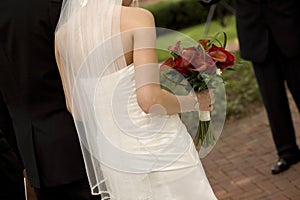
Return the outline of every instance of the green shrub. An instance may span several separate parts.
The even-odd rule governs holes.
[[[238,52],[234,53],[236,57],[234,71],[225,71],[223,74],[224,79],[227,98],[227,119],[235,119],[257,111],[260,109],[262,105],[258,85],[256,81],[254,73],[251,62],[241,59]]]
[[[173,0],[171,1],[163,1],[143,7],[152,12],[154,16],[156,21],[156,25],[159,27],[167,28],[176,30],[184,28],[192,25],[199,24],[205,22],[208,12],[208,8],[205,8],[199,3],[195,0],[191,0],[187,1],[186,0],[180,1]]]
[[[196,0],[170,0],[168,1],[162,1],[152,4],[144,6],[143,7],[148,10],[152,12],[154,16],[156,21],[156,26],[166,28],[177,30],[188,27],[193,25],[200,24],[206,22],[207,17],[210,7],[204,7]],[[214,16],[215,20],[217,18],[221,19],[230,12],[220,5],[221,6],[217,6]],[[226,0],[227,3],[232,4],[232,0]]]

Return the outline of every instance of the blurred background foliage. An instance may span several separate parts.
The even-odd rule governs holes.
[[[158,27],[169,28],[169,29],[178,30],[198,24],[205,23],[210,7],[205,7],[200,4],[197,0],[164,0],[148,4],[140,6],[152,12],[155,18]],[[222,20],[222,17],[232,14],[226,9],[222,6],[217,5],[215,13],[214,19]],[[231,6],[234,6],[234,0],[224,0],[222,1]]]
[[[254,73],[251,62],[241,59],[238,52],[234,52],[236,59],[234,69],[236,70],[231,71],[224,71],[223,76],[226,91],[227,99],[227,119],[234,120],[257,112],[261,110],[262,108],[261,96],[260,95],[258,85],[255,78]]]

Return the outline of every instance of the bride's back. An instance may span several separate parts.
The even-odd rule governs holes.
[[[148,40],[149,40],[148,28],[153,28],[155,23],[154,22],[154,18],[152,14],[148,11],[144,9],[132,7],[128,7],[122,6],[121,16],[120,31],[122,35],[122,43],[125,57],[127,65],[131,64],[133,61],[133,50],[139,48],[139,46],[143,46],[142,43]],[[153,46],[153,44],[149,45]],[[151,41],[154,42],[156,41]]]
[[[149,59],[150,55],[154,55],[154,63],[156,59],[156,55],[148,53],[144,51],[145,56],[139,55],[138,49],[155,45],[155,36],[149,33],[148,27],[154,27],[154,20],[153,16],[150,12],[140,8],[135,8],[122,6],[120,7],[117,6],[110,11],[101,4],[101,1],[90,1],[87,5],[83,5],[80,9],[68,14],[65,10],[65,15],[62,14],[56,34],[56,56],[59,69],[63,82],[64,88],[67,98],[72,96],[71,91],[74,83],[74,79],[79,73],[84,74],[89,73],[96,77],[101,74],[99,67],[102,68],[106,65],[107,73],[111,73],[119,70],[129,65],[135,61]],[[84,70],[83,68],[89,61],[89,69]],[[139,62],[133,63],[137,66]],[[91,66],[90,63],[95,63]]]

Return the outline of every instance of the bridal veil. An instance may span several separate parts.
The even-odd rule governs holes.
[[[87,173],[93,194],[101,194],[102,199],[109,198],[101,168],[102,163],[118,162],[121,166],[123,161],[113,160],[110,159],[117,149],[110,145],[101,132],[101,126],[96,119],[94,111],[94,94],[100,78],[106,74],[115,72],[126,66],[121,44],[120,29],[120,17],[122,0],[65,0],[62,5],[61,14],[56,30],[56,47],[58,51],[57,58],[61,64],[60,72],[62,79],[68,107],[73,116],[78,133],[86,168]],[[104,152],[111,152],[105,154]]]

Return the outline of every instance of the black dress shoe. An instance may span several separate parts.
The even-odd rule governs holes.
[[[298,156],[293,159],[289,159],[279,158],[278,162],[275,165],[272,169],[272,171],[271,169],[272,174],[277,174],[282,172],[288,169],[291,165],[295,164],[300,161],[300,156]]]
[[[288,164],[287,163],[283,158],[280,158],[273,168],[272,167],[272,171],[271,169],[272,174],[277,174],[286,170],[291,166]]]

